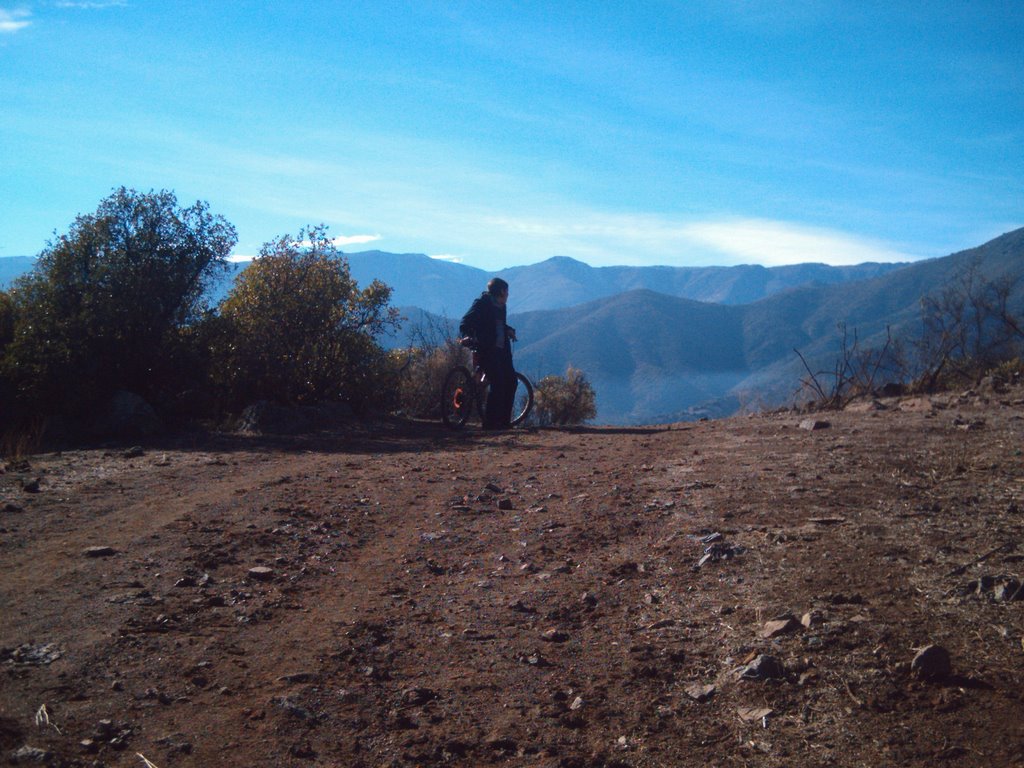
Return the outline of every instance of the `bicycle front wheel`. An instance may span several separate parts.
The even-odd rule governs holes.
[[[472,410],[474,395],[474,384],[469,370],[462,366],[458,366],[449,371],[443,385],[441,395],[441,413],[444,424],[452,428],[461,428],[466,422]]]
[[[516,392],[511,417],[511,422],[512,426],[516,426],[522,423],[529,415],[532,409],[534,402],[534,393],[532,385],[524,374],[517,372],[516,375],[517,383]]]
[[[534,391],[531,383],[523,373],[516,372],[515,377],[517,383],[510,418],[510,426],[517,426],[525,421],[532,409],[534,402]],[[487,399],[491,389],[485,381],[479,390],[476,405],[481,421],[485,418]]]

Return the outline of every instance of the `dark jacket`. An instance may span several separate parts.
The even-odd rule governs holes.
[[[506,307],[498,305],[487,291],[475,300],[469,310],[462,318],[459,328],[461,336],[470,336],[476,339],[480,351],[485,352],[500,346],[498,340],[501,333],[505,350],[511,350],[508,334],[509,328],[506,324]]]

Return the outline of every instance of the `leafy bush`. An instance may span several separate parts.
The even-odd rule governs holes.
[[[535,409],[537,422],[542,426],[556,425],[561,426],[582,424],[596,416],[596,399],[594,390],[583,372],[570,366],[567,370],[565,376],[550,375],[542,378],[535,388]]]
[[[342,399],[359,410],[382,397],[387,369],[386,356],[373,337],[397,322],[397,311],[388,307],[391,290],[378,280],[361,290],[351,276],[347,260],[337,251],[323,226],[301,230],[297,239],[287,235],[265,244],[252,264],[239,275],[232,290],[220,307],[220,319],[214,340],[213,373],[232,410],[260,399],[290,404]]]
[[[181,328],[196,319],[204,307],[204,296],[237,239],[234,228],[221,217],[210,214],[206,203],[198,202],[188,208],[179,208],[175,195],[168,191],[141,193],[121,187],[101,202],[95,213],[77,216],[68,233],[47,244],[30,274],[16,281],[10,293],[16,321],[4,353],[3,368],[24,413],[83,416],[117,389],[128,389],[151,399],[173,386],[180,369],[168,364],[167,346]]]

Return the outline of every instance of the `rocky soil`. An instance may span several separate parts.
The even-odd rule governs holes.
[[[811,417],[790,413],[658,427],[449,433],[434,424],[351,425],[302,436],[203,435],[35,456],[7,463],[0,477],[0,763],[66,766],[792,766],[1024,766],[1024,389],[1007,392],[893,400]]]

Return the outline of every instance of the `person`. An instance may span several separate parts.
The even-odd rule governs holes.
[[[486,402],[483,425],[485,429],[508,429],[511,425],[511,414],[517,382],[512,360],[511,342],[516,340],[515,329],[506,324],[506,310],[509,291],[509,284],[501,278],[492,278],[487,285],[487,290],[477,298],[462,319],[459,328],[461,335],[475,340],[480,357],[481,366],[490,384],[490,391]]]

